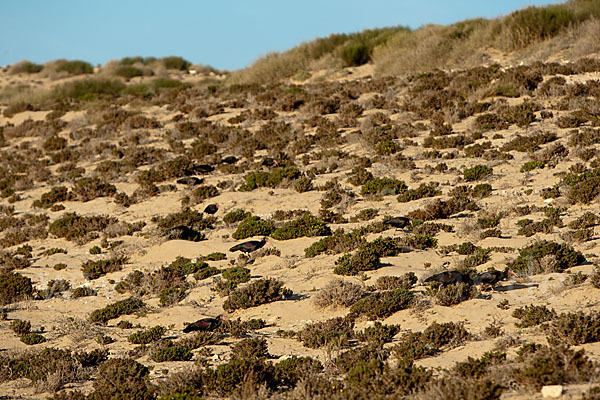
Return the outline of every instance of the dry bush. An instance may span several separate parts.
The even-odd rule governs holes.
[[[348,307],[355,303],[362,298],[365,292],[363,285],[345,281],[341,279],[336,279],[331,281],[317,293],[313,298],[313,302],[318,306],[322,308],[331,307]]]

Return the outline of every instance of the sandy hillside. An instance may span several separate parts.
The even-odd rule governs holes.
[[[579,398],[597,383],[600,358],[600,277],[595,269],[600,250],[597,244],[598,202],[600,61],[500,68],[496,66],[407,77],[374,78],[370,67],[315,73],[309,81],[267,86],[228,86],[218,79],[180,74],[169,77],[183,86],[153,88],[154,77],[136,78],[123,84],[138,89],[109,95],[93,92],[74,98],[52,90],[79,78],[52,80],[30,74],[0,74],[0,92],[21,87],[40,95],[0,105],[1,273],[3,319],[0,323],[0,394],[12,399],[74,398],[73,389],[91,397],[109,389],[98,373],[109,360],[128,359],[149,367],[148,377],[132,383],[145,399],[184,391],[204,397],[361,398],[372,391],[378,395],[426,398],[541,398],[540,389],[546,383],[564,384],[564,398]],[[491,267],[502,272],[508,265],[518,274],[495,285],[463,284],[440,287],[423,282],[436,272],[459,270],[474,281]],[[51,361],[34,375],[16,367],[15,360],[29,360],[49,348],[104,355],[97,362]],[[295,368],[296,380],[267,379],[269,368],[294,356],[320,361],[323,369]],[[198,336],[194,346],[182,329],[194,320],[224,314],[237,330],[225,323],[212,335]],[[144,303],[111,318],[95,320],[95,311],[127,299],[139,299]],[[281,283],[267,294],[258,291],[232,305],[240,292],[269,278]],[[46,338],[43,343],[28,345],[15,329],[16,321],[30,321],[30,331]],[[272,236],[263,248],[245,256],[229,248],[246,240],[258,240]],[[146,345],[132,344],[130,334],[158,326],[165,328]],[[463,375],[455,366],[472,358],[489,360],[491,354],[501,359],[473,367],[478,375]],[[514,316],[532,304],[551,316],[527,323]],[[239,284],[225,277],[223,271],[233,267],[251,277]],[[412,223],[399,230],[382,221],[405,215]],[[187,360],[159,360],[159,353],[176,359],[175,348],[192,353]],[[333,233],[332,239],[313,255],[305,252],[314,244]],[[190,240],[183,240],[175,231],[182,225],[195,231]],[[523,352],[526,343],[549,344],[551,349]],[[376,327],[380,343],[358,333]],[[329,284],[340,279],[350,285],[335,293]],[[16,292],[14,274],[30,279]],[[203,181],[197,185],[176,182],[192,175]],[[215,215],[201,214],[208,204],[218,204]],[[259,363],[251,367],[232,366],[241,359]],[[543,355],[553,350],[566,365]],[[341,324],[314,332],[325,321]],[[264,338],[269,354],[257,353]],[[210,165],[215,171],[201,173],[199,165]],[[391,394],[380,387],[397,385]],[[558,342],[572,347],[558,352]],[[545,373],[539,362],[553,366]],[[585,350],[576,358],[569,351]],[[570,314],[583,311],[587,319]]]

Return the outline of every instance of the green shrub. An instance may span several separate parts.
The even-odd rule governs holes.
[[[521,166],[520,171],[521,172],[528,172],[538,168],[544,168],[544,163],[540,161],[534,160],[527,162]]]
[[[117,222],[116,218],[105,216],[80,216],[75,213],[65,213],[63,216],[54,221],[49,228],[49,232],[55,236],[62,237],[68,240],[75,240],[88,241],[92,239],[91,234],[104,230],[109,225]]]
[[[89,287],[85,286],[75,288],[72,293],[72,298],[77,298],[89,296],[93,296],[97,295],[97,292],[93,289]]]
[[[188,70],[191,65],[191,63],[181,57],[175,56],[168,56],[170,57],[165,57],[161,59],[162,62],[166,69],[168,69],[184,71]]]
[[[249,359],[265,359],[269,357],[268,348],[266,339],[262,338],[247,338],[235,344],[232,348],[232,357],[242,358]]]
[[[298,333],[298,338],[307,348],[335,347],[339,348],[347,346],[354,333],[353,330],[354,322],[340,317],[336,317],[322,322],[318,322],[307,324],[305,328]]]
[[[32,74],[41,72],[45,67],[42,65],[36,64],[26,60],[19,62],[14,64],[10,66],[9,70],[9,74],[16,74],[23,73]]]
[[[568,227],[572,229],[581,229],[593,227],[597,224],[599,220],[598,216],[591,212],[586,212],[580,217],[573,221],[568,224]]]
[[[202,257],[202,260],[207,261],[218,261],[225,260],[226,258],[226,254],[221,252],[214,252],[212,253],[211,253],[206,256]]]
[[[228,299],[224,301],[223,308],[227,311],[233,311],[239,309],[244,309],[275,301],[284,297],[288,297],[292,295],[292,291],[283,287],[283,282],[272,278],[264,278],[255,281],[242,288],[237,289],[230,294]]]
[[[553,320],[557,315],[555,311],[549,309],[544,305],[537,306],[535,305],[526,305],[525,307],[521,307],[513,311],[512,316],[520,320],[516,325],[516,326],[524,328],[535,326],[539,325],[539,324]]]
[[[546,346],[537,346],[527,353],[521,352],[520,358],[521,362],[519,366],[512,368],[512,379],[520,385],[524,387],[538,391],[545,385],[551,385],[588,382],[591,377],[595,375],[597,364],[589,359],[585,354],[584,349],[575,351],[563,345],[550,347]]]
[[[426,291],[427,294],[435,298],[437,304],[444,306],[452,306],[476,297],[480,293],[475,286],[468,283],[456,283],[458,284],[449,285],[441,287],[436,284],[432,284]]]
[[[549,343],[553,345],[558,345],[566,343],[570,345],[581,345],[587,343],[596,342],[600,341],[600,313],[594,312],[587,314],[580,311],[571,313],[563,313],[558,316],[553,318],[550,327],[548,339]]]
[[[366,196],[373,195],[391,195],[398,194],[404,192],[407,188],[406,184],[402,181],[391,178],[373,178],[364,184],[361,189],[361,194]]]
[[[369,49],[366,44],[360,41],[352,41],[343,48],[341,53],[341,57],[346,67],[360,66],[369,62],[371,57]]]
[[[356,275],[360,272],[378,269],[380,266],[380,257],[374,249],[367,251],[360,249],[352,255],[350,254],[346,254],[336,260],[335,264],[334,273],[340,275]]]
[[[178,345],[173,345],[160,349],[155,352],[151,353],[151,359],[156,362],[181,361],[189,361],[193,356],[192,352],[186,347]]]
[[[477,165],[473,167],[465,170],[464,170],[463,174],[465,181],[474,181],[483,179],[488,176],[492,174],[493,169],[484,165]]]
[[[255,236],[267,236],[271,234],[275,229],[274,225],[270,221],[266,221],[257,216],[250,216],[243,221],[239,224],[237,230],[231,235],[235,239],[243,239]]]
[[[91,260],[86,261],[81,267],[83,274],[84,278],[89,280],[93,280],[112,272],[120,271],[122,267],[129,259],[125,256],[120,256],[111,259],[99,260],[95,261]]]
[[[159,293],[159,302],[160,306],[164,307],[172,305],[177,303],[185,298],[187,294],[186,287],[182,285],[183,286],[173,286],[162,289]]]
[[[22,342],[28,345],[33,345],[43,343],[47,341],[47,340],[43,335],[36,333],[29,333],[22,335],[20,338],[21,342]]]
[[[386,141],[379,142],[376,146],[375,150],[376,154],[381,155],[390,155],[400,151],[401,148],[398,144],[391,140],[384,140]]]
[[[537,274],[547,268],[554,272],[561,272],[566,269],[584,263],[586,260],[582,253],[575,250],[567,244],[560,244],[553,242],[543,240],[526,247],[521,250],[517,259],[508,265],[517,273],[522,273]],[[547,266],[541,266],[539,261],[550,255],[553,259],[552,265]]]
[[[158,325],[147,330],[139,331],[128,336],[128,342],[135,344],[148,344],[155,341],[159,340],[166,331],[165,327]]]
[[[361,341],[370,343],[380,345],[391,342],[393,338],[400,330],[400,325],[385,325],[378,321],[376,321],[372,326],[368,326],[362,331],[356,334],[356,338]]]
[[[138,400],[154,398],[154,389],[150,383],[149,378],[149,369],[145,366],[132,359],[114,358],[99,364],[97,377],[93,384],[94,391],[90,394],[89,398],[96,399],[133,399]]]
[[[144,73],[141,69],[134,67],[130,65],[122,65],[117,68],[114,72],[115,75],[121,77],[128,79],[140,76],[143,76]]]
[[[16,319],[18,320],[13,320],[10,325],[11,330],[13,330],[13,332],[19,336],[24,335],[30,333],[31,328],[31,324],[30,321],[24,321],[20,320]]]
[[[68,61],[64,60],[59,62],[56,71],[59,72],[66,72],[72,75],[91,74],[93,73],[93,68],[90,63],[78,60]]]
[[[363,316],[370,320],[383,319],[388,317],[398,311],[408,308],[412,302],[414,295],[407,288],[401,288],[388,291],[374,293],[360,300],[352,305],[350,309],[349,318],[355,319]]]
[[[92,200],[98,197],[102,197],[113,196],[116,192],[116,187],[111,184],[103,182],[97,176],[92,178],[83,178],[76,181],[72,191],[77,200],[85,202]]]
[[[302,217],[290,222],[283,226],[274,230],[271,235],[275,240],[287,240],[302,237],[326,236],[331,234],[331,229],[321,220],[309,213],[305,213]]]
[[[223,222],[230,224],[231,224],[242,221],[246,219],[251,216],[251,212],[247,212],[242,209],[238,209],[227,213],[223,218]]]
[[[119,80],[111,80],[92,78],[87,79],[82,79],[75,81],[69,82],[54,88],[52,93],[53,97],[60,99],[69,98],[81,100],[93,100],[101,96],[114,97],[118,96],[122,93],[126,86]]]
[[[442,351],[443,347],[455,347],[464,343],[464,341],[470,338],[470,334],[464,327],[462,323],[456,323],[450,322],[441,324],[434,322],[422,332],[416,332],[405,334],[400,343],[391,348],[391,352],[400,360],[415,360],[434,355]]]
[[[39,208],[49,208],[55,204],[55,203],[64,201],[68,200],[68,189],[62,185],[58,187],[52,188],[49,192],[43,193],[40,199],[33,202],[33,206]]]
[[[105,323],[111,319],[117,318],[122,315],[128,315],[138,311],[145,307],[145,304],[139,299],[138,299],[132,297],[127,299],[110,304],[103,308],[93,311],[90,315],[90,321],[95,322]]]
[[[245,183],[239,187],[239,191],[251,191],[258,188],[263,187],[275,188],[281,185],[284,181],[291,181],[300,178],[301,174],[298,168],[291,166],[281,168],[277,168],[270,172],[258,171],[249,173],[245,177]]]
[[[282,386],[294,387],[302,378],[307,379],[312,376],[315,376],[324,369],[322,365],[318,360],[313,359],[310,357],[297,357],[296,355],[281,361],[275,364],[274,379]]]
[[[23,300],[33,295],[33,287],[31,279],[17,273],[9,272],[0,273],[0,305],[4,305]]]
[[[177,226],[182,225],[194,230],[201,231],[205,229],[212,229],[216,219],[215,217],[205,217],[203,213],[190,208],[186,208],[179,212],[169,214],[164,217],[153,217],[151,221],[157,223],[158,227],[166,231]]]
[[[436,184],[422,184],[416,189],[409,189],[405,191],[397,197],[398,202],[407,202],[417,200],[422,198],[433,197],[440,195],[441,191]]]
[[[305,249],[305,257],[310,258],[314,257],[320,254],[337,254],[348,251],[352,251],[360,245],[365,242],[365,239],[355,231],[346,234],[341,228],[333,233],[333,235],[325,237],[313,243],[312,245]]]
[[[251,274],[249,269],[242,266],[237,266],[224,270],[222,274],[224,278],[233,283],[237,285],[241,283],[244,283],[250,280]]]

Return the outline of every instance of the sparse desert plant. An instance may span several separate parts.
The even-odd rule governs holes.
[[[155,341],[159,340],[166,331],[165,327],[158,325],[147,330],[139,331],[128,336],[128,342],[135,344],[148,344]]]
[[[451,348],[460,345],[471,337],[470,333],[465,329],[463,324],[450,322],[441,324],[434,322],[422,332],[414,332],[403,335],[401,342],[390,349],[392,353],[400,360],[415,360],[434,355],[440,352],[445,347]]]
[[[355,335],[357,339],[363,342],[371,343],[375,344],[380,345],[391,342],[393,338],[400,330],[400,325],[385,325],[378,321],[376,321],[373,325],[366,327],[363,331],[359,332]]]
[[[72,293],[72,298],[77,298],[91,296],[95,296],[97,293],[94,289],[86,286],[82,286],[74,289]]]
[[[30,333],[31,329],[31,323],[30,321],[26,321],[20,320],[16,319],[18,320],[13,320],[10,325],[11,330],[17,335],[20,336]]]
[[[365,292],[363,286],[355,283],[345,281],[341,279],[336,279],[331,281],[314,296],[314,303],[318,306],[323,308],[328,307],[348,307],[361,299]]]
[[[542,386],[560,384],[582,382],[587,382],[594,373],[597,365],[585,355],[585,350],[581,350],[575,351],[564,345],[550,347],[538,345],[528,351],[520,351],[519,357],[522,361],[522,365],[512,368],[511,375],[516,382],[524,387],[536,390],[540,390]]]
[[[363,316],[370,320],[386,318],[396,312],[408,308],[411,304],[414,297],[413,293],[405,288],[401,288],[392,290],[374,293],[360,300],[352,305],[350,309],[349,318],[355,319]]]
[[[383,291],[388,290],[392,290],[402,288],[410,289],[418,280],[415,274],[410,272],[400,276],[383,276],[378,278],[375,283],[375,289]]]
[[[574,250],[569,244],[561,244],[544,240],[533,244],[520,250],[519,256],[516,260],[509,264],[509,267],[518,273],[535,274],[546,271],[559,272],[571,267],[582,264],[586,260],[582,253]],[[548,264],[550,256],[553,260]],[[545,260],[547,265],[541,265]]]
[[[521,307],[513,311],[512,316],[520,320],[516,325],[519,327],[525,328],[539,325],[545,322],[552,321],[558,314],[553,310],[548,309],[546,306],[542,305],[539,306],[535,305],[526,305],[525,307]]]
[[[339,254],[339,253],[353,250],[366,241],[357,231],[346,233],[341,229],[334,232],[333,235],[325,237],[317,241],[307,248],[305,250],[305,257],[310,258],[314,257],[320,254]]]
[[[476,286],[464,282],[440,287],[439,285],[433,284],[427,289],[426,293],[434,298],[436,302],[440,305],[449,307],[474,298],[478,296],[479,292]]]
[[[578,311],[579,312],[563,313],[554,317],[550,323],[548,340],[551,345],[558,345],[566,343],[569,345],[579,345],[587,343],[596,342],[600,341],[600,315],[597,311],[588,314]]]
[[[398,202],[407,202],[412,201],[423,198],[430,197],[434,197],[440,195],[441,191],[436,184],[422,184],[416,189],[408,189],[401,194],[397,198]]]
[[[354,334],[353,330],[354,322],[338,317],[321,322],[316,322],[308,324],[305,328],[298,333],[298,338],[307,348],[315,348],[326,347],[341,348],[347,346]]]
[[[81,268],[83,273],[84,277],[89,280],[93,280],[98,278],[108,273],[119,271],[123,268],[122,267],[128,260],[127,256],[121,256],[113,258],[102,260],[89,260],[84,263]]]
[[[407,188],[406,184],[402,181],[391,178],[373,178],[362,185],[361,192],[362,196],[387,195],[391,195],[398,194],[404,192]]]

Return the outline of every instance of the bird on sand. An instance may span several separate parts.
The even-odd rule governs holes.
[[[229,320],[223,315],[220,315],[216,317],[209,317],[201,319],[187,325],[183,330],[184,333],[188,333],[194,331],[212,331],[219,327],[222,323],[224,321],[231,327]]]
[[[234,164],[239,160],[234,156],[228,156],[222,159],[221,158],[221,163],[230,164]]]
[[[176,182],[179,184],[183,184],[191,186],[194,186],[199,184],[203,182],[205,180],[203,179],[195,177],[189,176],[188,177],[184,177],[177,180]]]
[[[270,167],[274,167],[274,166],[278,167],[280,166],[278,161],[273,158],[267,157],[262,161],[262,165],[265,166]]]
[[[470,275],[463,273],[459,271],[446,271],[433,275],[424,280],[424,282],[429,283],[436,282],[441,283],[443,287],[451,284],[463,283],[472,284],[472,280]]]
[[[494,286],[499,282],[508,279],[509,276],[514,276],[518,278],[519,277],[515,272],[511,270],[507,267],[504,271],[499,271],[494,269],[489,271],[477,274],[474,278],[475,284],[488,284]]]
[[[218,207],[219,208],[217,204],[210,204],[206,206],[203,212],[207,214],[213,215],[214,214],[218,211]]]
[[[192,170],[197,173],[204,174],[214,171],[214,167],[210,166],[212,165],[203,164],[199,164],[192,167]]]
[[[267,237],[264,237],[259,241],[254,240],[245,242],[236,245],[230,248],[231,253],[232,252],[239,251],[246,253],[250,253],[261,248],[265,245],[267,241]]]
[[[384,225],[388,225],[397,229],[402,229],[410,225],[411,222],[409,218],[400,216],[398,217],[391,217],[384,220],[383,223]]]

